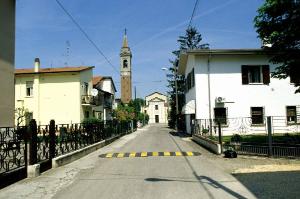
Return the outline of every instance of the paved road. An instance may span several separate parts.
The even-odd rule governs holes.
[[[94,164],[85,168],[76,167],[81,169],[72,183],[55,194],[53,198],[102,198],[119,199],[124,198],[151,199],[168,198],[172,199],[177,198],[187,199],[200,198],[255,198],[244,186],[231,175],[226,173],[212,161],[208,161],[204,156],[189,156],[179,157],[175,156],[169,157],[146,157],[100,158],[98,155],[105,153],[138,152],[155,152],[160,151],[164,152],[187,151],[199,151],[199,147],[188,139],[171,133],[169,129],[162,125],[151,125],[145,129],[124,137],[108,146],[96,152],[98,156],[92,156],[97,159]]]

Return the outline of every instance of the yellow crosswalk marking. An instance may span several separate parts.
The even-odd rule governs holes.
[[[198,156],[202,154],[198,152],[187,151],[189,152],[178,152],[180,151],[174,152],[147,152],[143,151],[145,152],[138,152],[122,153],[111,153],[103,154],[99,155],[99,157],[106,158],[117,158],[134,157],[140,157],[163,156],[167,157],[170,156]]]
[[[136,153],[135,152],[131,152],[129,156],[130,157],[135,157]]]
[[[153,151],[152,156],[158,156],[158,152],[154,152]]]
[[[124,157],[124,153],[120,153],[116,156],[119,158],[123,158]]]
[[[141,155],[141,157],[147,157],[147,152],[142,152]]]
[[[110,158],[114,155],[112,153],[108,153],[106,156],[106,158]]]

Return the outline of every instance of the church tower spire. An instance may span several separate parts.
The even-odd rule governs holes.
[[[124,34],[123,39],[123,43],[121,48],[120,57],[120,62],[121,82],[121,101],[126,104],[128,104],[132,98],[132,75],[131,71],[132,71],[131,67],[131,63],[132,55],[131,51],[128,45],[127,32],[126,28]]]

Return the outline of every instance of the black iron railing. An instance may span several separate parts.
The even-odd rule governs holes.
[[[62,124],[56,125],[53,119],[49,125],[43,125],[37,126],[35,120],[31,120],[28,127],[8,128],[0,128],[0,188],[27,176],[26,167],[28,165],[39,163],[41,172],[51,168],[51,164],[52,158],[80,149],[103,140],[130,133],[136,129],[136,122],[128,121],[109,121],[93,123],[67,124]]]
[[[90,95],[82,95],[81,99],[81,103],[84,105],[96,105],[97,104],[94,96]]]

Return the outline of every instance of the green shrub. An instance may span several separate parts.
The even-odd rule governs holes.
[[[242,141],[242,137],[240,135],[236,134],[234,134],[231,138],[231,142],[241,142]]]
[[[94,118],[85,118],[82,122],[82,123],[84,126],[94,124],[100,123],[102,121],[100,119]]]

